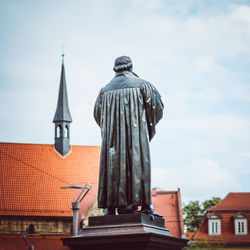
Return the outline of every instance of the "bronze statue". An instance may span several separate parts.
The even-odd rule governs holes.
[[[164,108],[160,95],[154,86],[148,82],[140,78],[132,71],[133,67],[131,59],[125,55],[117,58],[113,69],[116,73],[115,77],[100,91],[95,104],[94,113],[95,120],[101,129],[102,140],[99,179],[98,202],[98,208],[108,208],[107,215],[114,215],[117,207],[119,213],[130,213],[136,211],[138,206],[142,206],[142,212],[150,213],[154,213],[151,204],[151,176],[149,142],[155,134],[155,126],[162,117]]]

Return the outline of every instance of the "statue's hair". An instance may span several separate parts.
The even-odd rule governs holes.
[[[130,57],[126,56],[120,56],[122,57],[118,57],[115,61],[115,63],[113,69],[116,72],[121,72],[127,70],[131,70],[133,65],[131,60]]]

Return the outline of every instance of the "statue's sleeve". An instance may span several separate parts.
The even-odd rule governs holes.
[[[98,95],[95,103],[94,112],[94,116],[95,120],[100,127],[101,127],[101,121],[102,105],[102,101],[103,95],[101,90],[99,94],[100,95]]]
[[[151,140],[155,134],[155,127],[156,125],[162,117],[163,116],[163,112],[164,106],[162,102],[161,97],[159,93],[155,87],[150,83],[145,81],[145,82],[142,87],[142,92],[144,103],[145,110],[146,114],[146,118],[149,136],[149,140]]]

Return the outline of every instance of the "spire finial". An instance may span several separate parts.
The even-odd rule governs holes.
[[[64,56],[65,56],[64,52],[65,46],[63,45],[61,45],[62,49],[62,62],[64,65]]]

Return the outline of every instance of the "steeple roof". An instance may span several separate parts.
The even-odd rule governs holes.
[[[55,113],[53,121],[54,123],[60,121],[72,122],[72,120],[68,105],[68,101],[66,83],[65,71],[64,62],[64,53],[62,56],[62,62],[61,75],[59,92],[57,106],[56,113]]]

